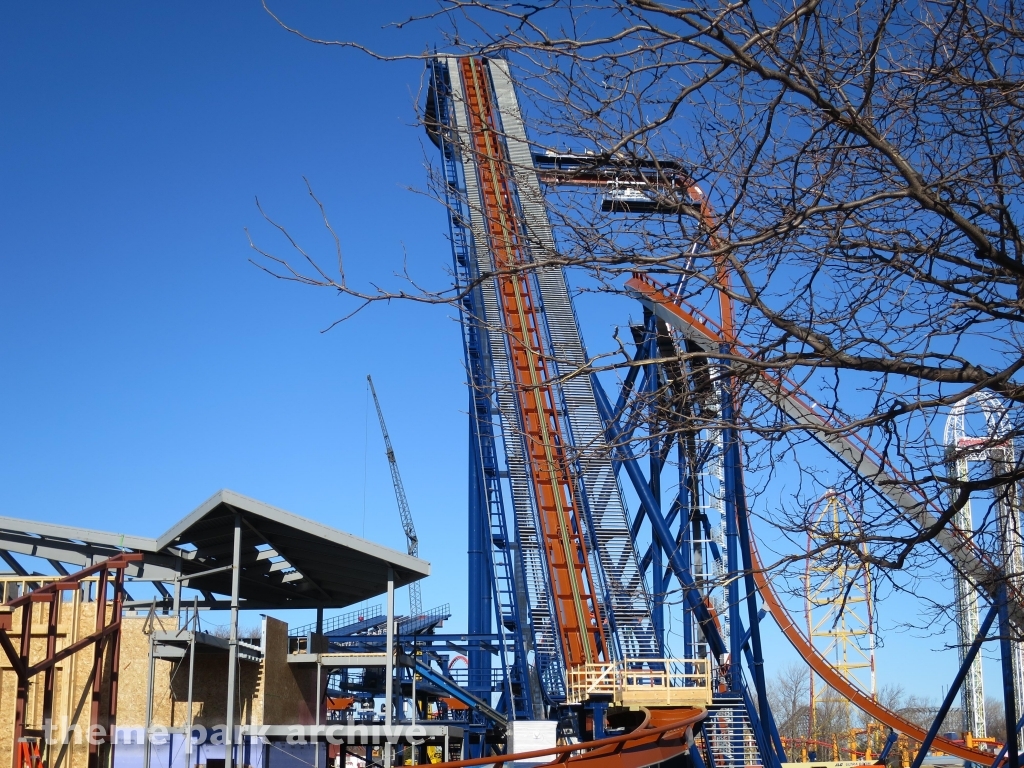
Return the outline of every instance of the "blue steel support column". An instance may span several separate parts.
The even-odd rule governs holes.
[[[683,441],[681,434],[677,439],[678,446],[677,451],[678,460],[679,486],[677,501],[680,511],[680,521],[681,543],[680,547],[682,563],[688,572],[693,573],[692,552],[693,527],[689,488],[689,471]],[[694,641],[691,622],[688,617],[684,617],[683,626],[683,658],[694,658]]]
[[[629,445],[623,441],[620,431],[613,419],[611,408],[604,390],[596,376],[591,377],[598,410],[604,423],[609,445],[617,456],[615,460],[625,469],[652,526],[652,534],[660,541],[672,541],[670,529],[660,511],[660,506],[652,495]],[[689,571],[684,567],[681,555],[673,546],[666,549],[669,564],[683,588],[683,594],[687,605],[697,619],[712,651],[716,656],[727,651],[723,641]]]
[[[959,669],[938,711],[913,763],[911,768],[920,768],[943,722],[958,694],[963,683],[997,614],[1000,616],[1000,626],[1002,621],[1005,592],[1001,596],[997,596],[997,602],[990,608]],[[1011,695],[1009,706],[1013,707],[1013,699]]]
[[[781,768],[781,760],[775,751],[764,723],[761,720],[754,702],[747,687],[741,685],[738,689],[748,716],[755,739],[764,764],[773,768]]]
[[[730,689],[737,692],[742,687],[740,666],[742,647],[742,639],[740,630],[741,620],[739,590],[740,567],[739,562],[735,478],[732,454],[728,447],[733,440],[733,430],[728,428],[723,431],[723,441],[725,449],[723,458],[725,507],[726,560],[727,572],[726,595],[730,628]],[[725,410],[724,405],[729,399],[723,386],[723,416]]]
[[[665,649],[665,599],[667,588],[667,582],[661,549],[673,546],[671,541],[654,542],[651,551],[652,622],[659,649]],[[661,474],[663,465],[660,455],[661,443],[657,436],[658,428],[653,407],[649,425],[649,485],[651,494],[660,506],[662,500],[661,487]],[[656,355],[656,326],[654,314],[645,308],[644,313],[644,332],[641,345],[638,350],[644,360],[652,360]],[[644,376],[641,386],[641,392],[651,397],[656,397],[659,389],[658,364],[649,363],[644,366]],[[637,523],[642,519],[642,511],[637,516]]]
[[[774,747],[781,763],[788,762],[786,754],[776,722],[769,706],[765,708],[761,715],[762,719],[767,715],[767,721],[765,725],[766,736]],[[744,658],[749,669],[753,670],[755,666],[754,661],[754,654],[750,651],[752,630],[747,628],[743,636],[743,644]],[[767,614],[767,610],[761,609],[756,612],[756,627]]]
[[[651,558],[651,571],[650,584],[652,605],[650,615],[658,648],[665,648],[665,595],[666,591],[665,576],[665,566],[662,560],[662,547],[671,544],[670,542],[661,543],[655,542]],[[657,438],[653,437],[650,441],[650,493],[658,502],[662,501],[662,464],[658,455],[659,446]]]
[[[739,547],[742,557],[750,637],[750,646],[753,658],[752,670],[761,721],[769,731],[775,730],[773,719],[768,702],[756,596],[757,592],[753,574],[752,545],[746,501],[740,438],[735,422],[735,413],[731,388],[732,380],[730,376],[723,388],[723,419],[727,425],[725,445],[727,471],[732,473],[731,489],[733,498]],[[785,755],[779,750],[780,760],[785,760]],[[782,743],[772,745],[778,748]]]
[[[665,649],[665,620],[664,615],[666,591],[666,584],[661,547],[654,546],[652,554],[652,574],[651,583],[653,604],[652,609],[652,621],[659,649]],[[651,492],[655,499],[661,501],[661,485],[660,481],[661,465],[658,454],[658,443],[656,439],[652,441],[650,460],[650,482]],[[671,547],[671,542],[662,542],[662,546]]]
[[[1018,739],[1018,732],[1013,726],[1017,721],[1015,702],[1015,694],[1011,629],[1008,615],[1007,592],[1006,583],[1002,581],[996,591],[996,605],[998,611],[1005,721],[1007,728],[1005,745],[1007,754],[1007,768],[1019,768]]]
[[[489,526],[484,488],[477,448],[479,444],[472,389],[470,393],[469,456],[468,542],[468,631],[470,635],[489,635],[491,631],[491,594],[489,578],[490,558]],[[471,693],[490,703],[491,682],[490,677],[491,658],[489,653],[481,649],[478,644],[472,644],[467,655],[469,671],[468,688]]]

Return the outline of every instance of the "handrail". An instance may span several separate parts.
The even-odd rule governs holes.
[[[548,765],[566,763],[574,757],[581,758],[586,755],[573,755],[574,752],[586,751],[588,753],[607,747],[625,747],[628,742],[646,740],[657,735],[659,741],[664,734],[689,728],[703,720],[707,715],[707,710],[691,710],[693,714],[681,720],[662,726],[647,728],[651,721],[651,711],[644,709],[645,719],[635,730],[628,733],[588,742],[558,746],[552,748],[501,756],[492,756],[441,763],[445,768],[467,768],[485,765],[502,768],[505,763],[550,755],[559,757]]]
[[[579,703],[594,695],[611,696],[615,704],[633,704],[645,706],[707,706],[713,697],[708,659],[661,659],[627,658],[612,662],[582,665],[568,670],[568,703]]]

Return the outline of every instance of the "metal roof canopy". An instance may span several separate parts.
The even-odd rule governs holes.
[[[226,607],[226,603],[213,599],[213,594],[230,595],[233,539],[236,513],[241,521],[240,609],[341,608],[386,592],[389,566],[393,571],[396,589],[430,574],[429,563],[228,490],[221,490],[156,539],[124,535],[4,517],[0,517],[0,550],[19,553],[83,567],[122,551],[142,552],[146,559],[131,577],[155,583],[181,581],[183,585],[204,593],[208,607]]]

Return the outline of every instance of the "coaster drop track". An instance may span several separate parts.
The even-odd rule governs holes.
[[[551,586],[566,666],[573,667],[606,658],[606,639],[584,539],[581,508],[566,452],[567,442],[558,417],[549,354],[545,348],[536,292],[531,282],[532,271],[516,205],[510,168],[503,151],[502,132],[490,88],[489,74],[482,60],[466,56],[459,61],[467,108],[470,146],[478,170],[481,193],[481,214],[494,267],[497,292],[511,363],[513,384],[517,396],[519,424],[526,447],[528,469],[545,545]]]
[[[614,470],[608,455],[585,455],[577,445],[603,440],[603,424],[587,377],[563,385],[560,380],[567,357],[585,359],[562,272],[537,264],[547,226],[522,200],[522,180],[508,132],[518,116],[509,80],[496,87],[494,63],[475,58],[446,58],[433,61],[427,108],[428,132],[442,151],[455,268],[462,300],[464,342],[471,387],[469,628],[472,636],[492,638],[504,682],[490,688],[491,657],[485,652],[469,651],[469,688],[482,699],[500,691],[498,706],[511,720],[555,718],[578,738],[583,730],[603,744],[604,709],[588,710],[586,725],[568,689],[581,670],[612,664],[627,665],[645,680],[683,679],[693,671],[666,668]],[[654,709],[644,724],[588,753],[585,761],[605,765],[651,765],[692,749],[692,739],[667,740],[658,734],[687,731],[704,719],[704,707],[675,705]],[[514,537],[503,512],[505,496],[512,498]],[[567,751],[558,761],[580,759]]]

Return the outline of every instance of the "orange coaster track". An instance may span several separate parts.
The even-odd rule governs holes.
[[[753,536],[751,536],[752,569],[758,592],[787,639],[808,665],[830,686],[871,717],[917,741],[924,741],[926,730],[906,720],[896,713],[883,706],[841,674],[823,657],[793,620],[773,587],[760,559]],[[672,325],[683,326],[712,343],[714,349],[719,349],[728,342],[739,354],[743,354],[742,347],[732,340],[710,319],[692,307],[683,307],[668,291],[646,276],[636,273],[626,287],[645,303],[675,320]],[[985,765],[991,764],[992,755],[971,749],[941,737],[935,737],[934,747],[962,759]],[[802,394],[797,385],[786,380],[777,380],[768,373],[764,373],[774,392],[781,392],[786,398],[800,398]]]
[[[474,157],[481,193],[481,213],[495,272],[496,290],[507,342],[523,440],[544,548],[565,663],[568,669],[606,659],[607,638],[598,603],[594,578],[590,571],[578,494],[565,449],[567,444],[559,418],[549,361],[545,349],[541,316],[529,270],[524,268],[530,260],[526,243],[486,63],[481,58],[459,58],[468,116],[469,148]]]
[[[644,722],[630,733],[579,744],[569,744],[550,749],[499,756],[493,756],[443,763],[444,768],[474,768],[478,766],[492,766],[498,768],[524,760],[534,764],[578,766],[582,768],[641,768],[663,762],[686,752],[693,742],[693,728],[706,718],[707,712],[702,709],[646,710]],[[550,758],[549,762],[543,763],[542,758]]]

